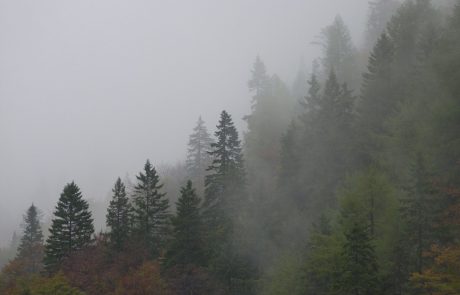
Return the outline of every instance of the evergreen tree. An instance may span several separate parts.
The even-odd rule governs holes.
[[[200,116],[194,129],[192,133],[189,138],[187,159],[186,166],[190,179],[192,179],[201,193],[204,189],[204,183],[206,172],[206,170],[212,162],[212,158],[210,156],[208,152],[211,147],[212,140],[208,132],[204,122]]]
[[[257,56],[253,66],[252,73],[252,78],[248,82],[248,86],[250,90],[254,92],[253,103],[256,103],[258,99],[266,93],[269,89],[269,77],[267,74],[265,65],[259,56]]]
[[[312,74],[310,79],[308,82],[309,90],[308,88],[308,93],[305,97],[301,104],[304,108],[303,117],[302,115],[304,123],[316,115],[319,111],[321,107],[321,96],[320,92],[321,90],[321,86],[315,74]]]
[[[385,32],[388,23],[400,5],[398,1],[392,0],[374,0],[369,2],[369,10],[367,23],[366,36],[365,34],[366,42],[366,48],[370,49],[374,47],[380,35]]]
[[[33,203],[27,211],[23,218],[24,222],[23,226],[24,228],[23,234],[18,250],[17,257],[21,262],[24,268],[25,272],[30,273],[36,273],[42,270],[43,252],[43,236],[41,228],[40,220],[40,216],[37,208]]]
[[[129,237],[130,229],[131,214],[132,209],[128,198],[126,193],[126,189],[124,184],[119,177],[112,190],[113,194],[112,199],[107,210],[106,220],[106,224],[110,229],[109,235],[110,239],[110,243],[113,245],[116,250],[121,250],[126,243]]]
[[[88,203],[83,199],[79,188],[73,181],[65,186],[55,210],[49,237],[47,238],[45,248],[45,259],[44,257],[45,266],[48,272],[54,272],[58,268],[61,261],[73,253],[83,248],[91,243],[91,237],[94,232],[93,221]]]
[[[346,240],[343,246],[342,255],[343,263],[340,278],[338,282],[337,288],[342,294],[359,295],[371,295],[378,294],[379,287],[378,282],[378,272],[374,248],[366,227],[356,224],[346,234]]]
[[[200,199],[197,195],[190,179],[185,186],[181,188],[181,195],[176,204],[177,215],[172,218],[173,231],[171,243],[166,256],[167,259],[166,266],[178,265],[185,266],[190,264],[191,265],[200,266],[205,264],[204,249],[204,239],[203,224],[200,209]]]
[[[332,24],[328,26],[321,31],[320,40],[319,44],[322,46],[323,56],[321,61],[325,76],[332,71],[335,72],[340,83],[346,83],[355,89],[359,83],[359,78],[356,62],[356,50],[352,42],[349,31],[347,27],[340,16],[336,16]]]
[[[238,134],[231,117],[226,111],[222,111],[215,135],[218,141],[210,145],[212,149],[209,153],[213,158],[213,162],[208,169],[209,173],[206,177],[205,188],[205,197],[203,207],[206,215],[210,217],[213,221],[217,222],[226,216],[230,216],[236,213],[235,208],[240,201],[241,193],[244,188],[245,182],[245,176],[241,145]]]
[[[134,214],[135,230],[139,236],[147,246],[152,257],[157,257],[165,244],[167,236],[169,224],[168,225],[169,216],[168,212],[169,206],[169,200],[165,198],[165,193],[159,192],[163,186],[160,182],[158,173],[150,163],[148,159],[144,168],[144,173],[140,172],[136,177],[138,181],[134,189]]]
[[[407,231],[406,236],[410,244],[410,249],[413,254],[412,259],[413,271],[421,273],[426,263],[426,258],[423,253],[428,251],[431,245],[435,242],[438,235],[441,234],[440,228],[436,229],[439,219],[439,204],[436,200],[436,192],[432,182],[430,170],[426,166],[425,160],[419,153],[412,165],[410,173],[410,184],[406,187],[407,195],[402,201],[402,213],[407,225]]]
[[[237,131],[229,114],[223,110],[215,133],[217,141],[211,145],[213,149],[210,153],[214,159],[212,165],[208,168],[209,172],[206,178],[205,198],[202,206],[203,214],[203,219],[206,225],[206,250],[210,261],[209,266],[220,280],[225,284],[231,294],[246,294],[251,278],[255,273],[250,267],[248,258],[242,255],[240,242],[243,226],[242,222],[248,218],[244,215],[245,174],[240,144]]]
[[[359,135],[358,149],[361,153],[360,158],[363,163],[369,164],[371,161],[371,154],[376,155],[378,150],[382,145],[381,138],[386,133],[385,126],[386,120],[396,112],[398,104],[398,85],[393,76],[393,64],[394,46],[387,34],[382,34],[374,48],[369,58],[368,71],[363,74],[363,84],[361,94],[361,99],[357,107],[358,113],[357,128]]]

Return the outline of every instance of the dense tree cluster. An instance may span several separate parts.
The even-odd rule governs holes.
[[[455,295],[460,293],[460,83],[460,1],[449,12],[437,10],[428,0],[411,0],[405,1],[371,0],[365,48],[355,48],[343,20],[339,16],[321,32],[322,57],[309,76],[302,66],[291,90],[277,75],[269,75],[261,57],[256,57],[248,87],[253,96],[251,113],[244,118],[248,128],[242,141],[231,115],[224,110],[220,115],[213,138],[200,117],[189,139],[187,159],[183,167],[187,180],[180,179],[180,193],[173,197],[163,186],[164,178],[148,160],[136,179],[132,190],[128,190],[120,178],[116,179],[106,217],[107,230],[95,235],[91,211],[74,181],[66,185],[58,201],[46,241],[42,232],[40,211],[33,204],[24,215],[24,229],[16,256],[4,268],[0,276],[0,293],[16,294],[303,294]],[[361,75],[360,56],[368,57],[367,67]]]

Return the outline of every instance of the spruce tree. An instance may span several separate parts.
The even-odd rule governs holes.
[[[391,18],[398,8],[400,4],[398,1],[392,0],[374,0],[369,2],[369,12],[368,16],[366,33],[365,38],[366,36],[365,44],[368,49],[370,49],[374,47],[379,37],[386,29],[387,24],[391,19]]]
[[[259,56],[257,56],[253,66],[252,73],[252,78],[248,82],[248,86],[250,91],[254,92],[253,100],[252,102],[254,103],[269,90],[269,77],[267,73],[265,65]]]
[[[45,250],[45,256],[44,261],[47,272],[54,272],[62,261],[74,252],[79,250],[90,244],[92,240],[92,236],[94,232],[93,220],[89,208],[88,202],[83,199],[79,188],[73,181],[65,186],[55,210],[49,237],[46,241]]]
[[[437,197],[435,188],[432,182],[432,176],[430,171],[426,166],[426,161],[421,154],[418,154],[414,160],[410,168],[410,176],[408,185],[406,186],[407,194],[402,200],[402,213],[407,226],[406,238],[408,239],[410,245],[412,265],[416,266],[411,270],[421,273],[426,263],[427,258],[424,254],[436,240],[437,234],[441,234],[441,229],[436,230],[436,226],[439,221],[439,203],[436,202]]]
[[[320,43],[323,52],[323,56],[321,60],[325,76],[332,71],[335,72],[340,83],[346,83],[355,89],[359,83],[358,69],[356,63],[356,50],[352,42],[349,31],[343,20],[340,16],[336,16],[332,24],[323,29],[320,36]]]
[[[357,224],[355,224],[346,234],[346,240],[343,246],[342,253],[343,263],[339,280],[336,288],[343,294],[366,295],[376,294],[379,290],[378,281],[378,271],[374,247],[371,238],[369,237],[367,227]]]
[[[215,134],[217,138],[216,143],[212,143],[212,149],[210,153],[213,157],[213,163],[208,169],[210,174],[206,177],[205,198],[202,207],[206,233],[206,251],[209,261],[209,266],[224,285],[225,283],[231,294],[244,294],[241,288],[246,288],[249,284],[250,278],[255,272],[251,270],[248,259],[243,257],[238,251],[241,247],[238,243],[241,231],[241,223],[245,218],[244,198],[245,194],[245,174],[240,144],[237,131],[229,114],[223,110]]]
[[[200,208],[200,199],[197,195],[195,190],[192,186],[192,182],[189,180],[185,186],[181,188],[181,195],[176,204],[177,213],[172,219],[173,230],[172,235],[172,240],[166,256],[167,259],[166,266],[178,265],[182,266],[191,265],[200,266],[205,264],[204,249],[204,240],[203,223]]]
[[[24,229],[23,233],[18,250],[17,257],[21,262],[26,273],[36,273],[42,270],[43,252],[43,234],[41,229],[40,218],[39,212],[36,206],[32,204],[27,211],[23,218],[23,225]]]
[[[109,235],[110,239],[110,242],[115,249],[121,250],[126,243],[129,237],[130,229],[131,209],[131,205],[127,196],[125,186],[119,177],[112,190],[113,194],[112,199],[107,210],[106,220],[106,224],[110,229]]]
[[[187,159],[186,166],[190,179],[192,179],[201,193],[204,189],[204,182],[206,173],[206,169],[208,168],[212,161],[212,159],[208,152],[211,147],[212,139],[206,128],[205,123],[200,116],[195,127],[194,128],[192,133],[189,138]]]
[[[230,214],[234,214],[241,197],[241,193],[244,188],[245,180],[245,176],[241,146],[237,131],[231,117],[226,111],[222,111],[215,135],[218,141],[210,145],[212,150],[208,153],[213,157],[213,162],[208,168],[209,173],[206,177],[205,186],[205,197],[203,205],[205,214],[214,221],[221,220]]]
[[[152,257],[157,257],[165,244],[167,236],[169,215],[168,213],[169,205],[169,200],[165,197],[165,193],[159,192],[163,186],[160,182],[159,176],[156,170],[147,159],[144,169],[144,173],[140,172],[136,177],[138,181],[134,188],[134,216],[135,230],[139,237],[146,245]]]

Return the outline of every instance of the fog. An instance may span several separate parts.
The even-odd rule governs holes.
[[[270,73],[276,73],[290,85],[302,60],[308,67],[320,51],[312,42],[319,33],[339,12],[350,29],[355,43],[361,43],[366,18],[367,0],[290,1],[113,1],[16,1],[0,0],[0,236],[3,242],[10,239],[12,232],[19,224],[24,211],[33,201],[47,216],[51,213],[64,184],[74,179],[87,199],[102,199],[107,196],[117,176],[135,175],[148,157],[155,165],[180,161],[185,157],[187,138],[198,116],[202,115],[211,131],[216,124],[219,112],[224,109],[231,113],[240,131],[246,127],[242,117],[250,111],[247,84],[252,64],[257,54],[263,58]]]

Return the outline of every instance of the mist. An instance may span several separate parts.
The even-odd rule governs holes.
[[[460,99],[460,0],[378,0],[156,1],[82,0],[0,1],[0,294],[109,294],[314,295],[318,294],[441,295],[460,294]]]
[[[331,1],[235,1],[227,2],[195,1],[0,1],[0,133],[2,140],[0,148],[0,235],[3,244],[9,240],[20,222],[24,210],[33,202],[47,215],[51,214],[64,184],[73,180],[80,185],[85,198],[100,200],[108,196],[117,176],[136,175],[147,158],[157,165],[185,160],[186,145],[191,128],[200,114],[212,131],[217,123],[217,115],[223,108],[233,115],[237,126],[242,132],[246,127],[242,118],[250,112],[251,96],[247,88],[252,62],[258,54],[263,58],[270,73],[277,73],[290,86],[302,61],[308,68],[320,51],[319,46],[313,44],[322,29],[339,13],[348,25],[357,44],[361,44],[368,0],[354,0],[353,4]]]

